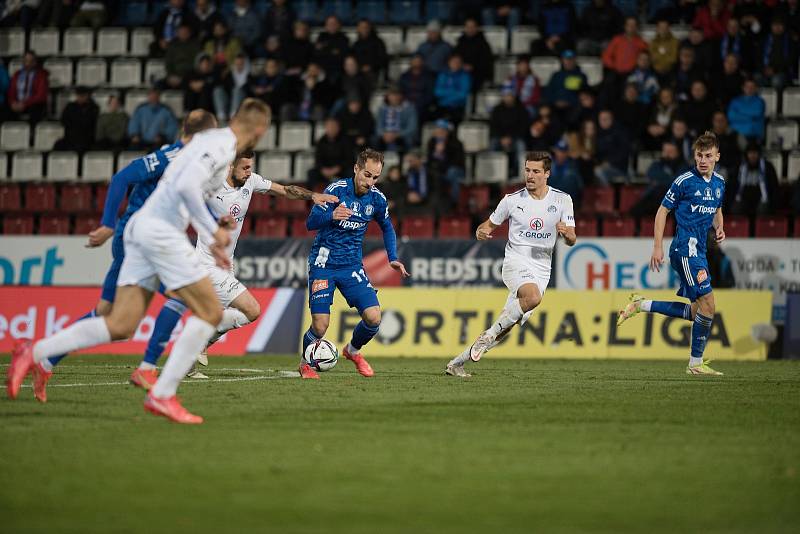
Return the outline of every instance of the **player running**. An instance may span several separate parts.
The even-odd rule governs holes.
[[[192,110],[184,119],[181,138],[173,144],[167,145],[145,156],[134,160],[112,177],[105,203],[101,226],[89,233],[88,247],[99,247],[113,236],[112,247],[112,255],[113,259],[105,278],[100,299],[95,308],[77,320],[109,315],[115,298],[117,287],[117,280],[124,257],[123,234],[126,225],[131,216],[139,210],[156,187],[166,168],[184,146],[189,143],[195,134],[217,126],[215,116],[204,110]],[[40,383],[34,390],[35,397],[41,402],[46,402],[46,383],[52,375],[53,369],[67,354],[62,354],[40,361],[36,375]],[[117,220],[119,209],[130,187],[132,189],[128,197],[128,205],[123,215]],[[181,303],[177,303],[175,307],[180,307],[182,314],[186,307]]]
[[[143,206],[128,222],[124,234],[125,257],[119,273],[116,303],[109,316],[92,318],[77,322],[49,337],[34,343],[28,340],[18,342],[14,349],[7,377],[7,390],[10,398],[15,399],[26,375],[33,370],[35,375],[41,367],[35,364],[54,355],[128,338],[134,333],[160,283],[186,303],[194,314],[187,321],[157,382],[145,397],[144,406],[148,412],[182,423],[199,424],[204,419],[188,412],[175,396],[180,382],[215,331],[222,318],[222,309],[207,273],[186,234],[186,228],[190,223],[202,239],[213,243],[210,248],[218,266],[229,269],[231,264],[225,249],[231,241],[228,230],[219,224],[229,225],[230,217],[216,221],[205,203],[222,187],[237,152],[251,150],[269,126],[270,108],[260,100],[246,98],[227,128],[209,130],[196,135],[173,160],[156,189]]]
[[[492,238],[492,232],[509,219],[509,233],[502,270],[503,280],[510,292],[502,312],[492,326],[481,334],[474,343],[447,364],[445,372],[448,376],[469,377],[463,366],[470,359],[476,362],[510,332],[515,324],[524,324],[542,300],[550,278],[553,248],[559,235],[563,237],[567,245],[573,246],[576,240],[573,204],[570,195],[547,185],[552,161],[549,152],[528,152],[526,156],[524,171],[525,188],[504,197],[490,217],[476,229],[476,238],[481,241]]]
[[[207,203],[215,214],[228,214],[235,220],[236,226],[231,232],[231,242],[227,247],[226,252],[231,262],[252,195],[266,193],[298,200],[311,200],[319,206],[338,202],[338,197],[328,194],[314,193],[307,189],[293,185],[284,186],[267,179],[253,172],[255,153],[250,151],[239,155],[232,166],[225,183]],[[242,327],[256,320],[261,311],[258,301],[236,277],[232,269],[224,270],[218,267],[209,244],[198,238],[196,249],[202,264],[207,270],[217,296],[224,308],[222,319],[206,348],[198,357],[198,362],[205,366],[208,362],[206,349],[229,330]],[[156,364],[182,314],[182,304],[177,299],[168,299],[156,320],[144,359],[130,377],[130,381],[136,386],[149,390],[158,378]],[[188,376],[194,378],[209,378],[194,368]]]
[[[725,239],[722,208],[725,188],[724,178],[714,170],[720,157],[718,140],[714,133],[707,131],[695,141],[693,147],[696,167],[676,178],[664,198],[655,216],[653,252],[650,261],[650,270],[659,271],[664,261],[663,236],[668,213],[674,210],[678,230],[669,248],[670,263],[682,283],[676,295],[689,299],[691,303],[658,301],[648,300],[637,294],[632,294],[628,305],[619,312],[618,325],[641,312],[657,313],[668,316],[693,321],[689,364],[686,369],[686,374],[718,376],[724,374],[711,368],[703,359],[703,355],[715,312],[715,303],[706,253],[708,230],[713,226],[717,243]]]
[[[355,328],[351,340],[343,349],[344,356],[353,362],[361,376],[370,377],[375,373],[360,352],[361,348],[373,338],[378,331],[381,319],[381,311],[376,291],[366,275],[362,261],[363,238],[370,220],[374,219],[381,228],[390,266],[406,277],[410,275],[398,259],[396,249],[396,236],[390,217],[386,198],[375,186],[383,168],[383,153],[370,149],[360,152],[354,168],[354,177],[335,181],[324,190],[339,197],[339,205],[314,206],[309,214],[306,227],[317,232],[309,257],[309,305],[313,322],[303,338],[303,354],[309,345],[318,341],[325,335],[330,322],[330,307],[333,301],[334,289],[338,288],[350,306],[357,309],[362,319]],[[317,372],[301,360],[299,371],[303,379],[319,379]]]

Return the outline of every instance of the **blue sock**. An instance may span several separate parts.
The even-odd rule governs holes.
[[[680,302],[652,301],[649,312],[657,313],[671,317],[682,318],[687,320],[691,320],[691,305]]]
[[[306,349],[312,344],[317,342],[321,338],[316,335],[310,326],[304,335],[302,341],[303,350],[303,354],[305,354]]]
[[[367,325],[362,319],[354,329],[352,338],[350,345],[357,350],[359,350],[375,336],[379,330],[379,326],[373,326]]]
[[[694,358],[702,358],[704,351],[710,332],[713,319],[705,316],[698,312],[695,316],[691,334],[691,356]]]
[[[155,365],[169,342],[171,334],[177,324],[187,308],[182,302],[174,299],[169,299],[162,308],[156,320],[144,357],[143,362]]]
[[[61,360],[67,356],[67,354],[61,354],[61,355],[50,357],[48,360],[52,366],[56,366]],[[96,317],[96,313],[95,308],[75,321],[76,322],[80,321],[84,319]]]

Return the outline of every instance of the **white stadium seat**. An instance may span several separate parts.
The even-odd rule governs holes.
[[[111,89],[97,89],[92,92],[92,97],[95,102],[98,106],[101,112],[108,112],[108,99],[110,95],[119,95],[119,91]]]
[[[64,109],[69,102],[73,101],[75,96],[73,91],[69,89],[62,89],[56,93],[55,102],[55,116],[60,117]]]
[[[258,160],[258,165],[255,171],[266,178],[279,182],[283,182],[290,181],[292,174],[292,157],[290,153],[286,152],[268,151],[260,153]]]
[[[110,86],[114,87],[135,87],[141,85],[141,64],[139,60],[134,58],[120,58],[113,60],[111,66]]]
[[[17,56],[22,55],[25,49],[25,32],[20,28],[10,28],[6,29],[0,30],[0,48],[3,56]]]
[[[399,27],[393,27],[378,27],[376,31],[379,37],[383,40],[389,55],[401,54],[404,50],[403,39],[403,30]]]
[[[36,126],[34,136],[34,149],[43,151],[52,150],[55,142],[64,137],[64,129],[61,123],[52,121],[48,121],[44,122],[39,122]]]
[[[310,169],[314,167],[315,156],[313,151],[302,151],[295,154],[294,163],[293,181],[298,182],[305,182],[307,179],[307,174]]]
[[[98,31],[96,53],[99,56],[112,57],[125,56],[128,52],[128,34],[127,29],[123,28],[110,27],[108,28],[102,28]],[[152,30],[148,29],[151,35],[152,37]]]
[[[276,147],[277,133],[277,128],[275,123],[271,123],[269,128],[266,134],[260,138],[255,148],[255,150],[259,152],[273,149]]]
[[[409,68],[410,63],[410,59],[403,58],[399,58],[390,60],[388,71],[390,80],[398,80],[403,73]]]
[[[499,26],[484,26],[482,30],[487,41],[494,55],[504,55],[508,49],[507,42],[508,36],[506,28]]]
[[[325,133],[324,128],[324,121],[319,121],[314,124],[313,133],[313,141],[314,145],[323,137]]]
[[[162,91],[161,98],[161,102],[171,109],[176,117],[181,117],[184,115],[183,106],[183,92],[175,90]]]
[[[503,152],[482,152],[477,154],[474,172],[474,182],[479,183],[503,183],[508,181],[508,155]]]
[[[46,179],[53,182],[64,181],[72,181],[78,179],[78,166],[79,158],[77,152],[67,151],[52,151],[47,156],[47,170]]]
[[[414,26],[407,29],[404,45],[405,51],[409,54],[413,54],[418,48],[427,38],[427,32],[424,26]]]
[[[577,63],[586,76],[589,85],[594,86],[598,85],[602,82],[603,74],[603,66],[599,57],[581,56],[577,58]]]
[[[530,49],[531,41],[540,38],[540,32],[534,27],[518,26],[511,31],[511,43],[510,52],[515,55],[526,54],[530,53]]]
[[[13,154],[12,167],[12,180],[17,181],[30,181],[41,180],[42,176],[42,164],[43,160],[42,153],[37,151],[24,151]]]
[[[787,165],[787,181],[791,183],[795,182],[800,176],[800,151],[793,151],[789,153]],[[795,236],[796,238],[800,236]]]
[[[487,124],[480,122],[462,122],[458,128],[457,136],[464,146],[465,152],[480,152],[489,148],[489,128]]]
[[[507,57],[505,58],[499,58],[495,61],[494,68],[494,83],[497,85],[502,85],[507,79],[510,76],[515,72],[516,63],[516,59],[511,57]]]
[[[124,109],[127,114],[131,116],[137,107],[141,104],[147,101],[147,90],[130,90],[125,93]]]
[[[768,150],[765,154],[766,160],[770,162],[775,169],[777,177],[779,181],[784,181],[783,160],[783,156],[781,150]]]
[[[8,154],[5,152],[0,152],[0,179],[6,179],[8,176]]]
[[[114,156],[112,152],[108,151],[91,151],[84,154],[82,160],[82,169],[81,176],[83,181],[110,181],[114,171]]]
[[[49,73],[48,81],[51,88],[71,87],[73,84],[73,67],[72,60],[67,58],[50,58],[44,61],[43,66]]]
[[[71,56],[92,56],[94,49],[94,34],[92,30],[87,28],[71,28],[64,31],[63,39],[62,55]]]
[[[561,68],[560,61],[556,58],[536,57],[531,62],[531,67],[533,72],[539,79],[543,86],[547,85],[553,73],[558,72]]]
[[[384,104],[387,91],[378,89],[379,90],[374,91],[371,97],[369,105],[369,111],[372,113],[373,117],[377,118],[379,110]]]
[[[786,87],[783,92],[782,99],[782,114],[787,117],[800,117],[800,87]]]
[[[59,51],[59,44],[60,38],[59,31],[54,28],[42,28],[40,29],[33,29],[30,34],[30,41],[29,48],[33,51],[40,57],[58,55]]]
[[[166,77],[166,73],[164,61],[160,59],[148,59],[145,64],[144,77],[144,83],[152,85],[157,81],[164,79]]]
[[[131,33],[131,38],[130,55],[141,57],[145,57],[149,55],[149,47],[154,40],[153,29],[145,26],[144,28],[134,28]]]
[[[484,89],[478,93],[476,99],[474,117],[479,118],[489,118],[491,112],[494,108],[502,99],[501,93],[499,90],[491,89]]]
[[[442,32],[442,40],[450,44],[455,47],[457,42],[459,38],[463,33],[463,26],[445,26]]]
[[[384,177],[388,174],[388,170],[392,167],[396,165],[400,165],[401,162],[399,153],[392,151],[385,151],[384,154],[384,163],[383,167],[387,172],[382,173]]]
[[[657,152],[653,152],[643,151],[638,153],[636,163],[636,173],[640,175],[645,175],[650,165],[660,157],[660,154]]]
[[[23,150],[29,148],[30,132],[30,126],[28,122],[16,121],[9,121],[0,124],[0,149],[8,151]]]
[[[421,131],[421,148],[424,153],[427,149],[427,145],[429,140],[433,135],[433,133],[436,128],[435,124],[432,122],[428,122],[423,124]]]
[[[107,80],[107,72],[106,61],[103,59],[87,59],[85,58],[78,61],[76,76],[76,84],[91,87],[95,87],[106,84]]]
[[[773,120],[767,126],[766,137],[767,147],[771,148],[776,147],[780,149],[788,149],[797,146],[798,142],[798,123],[794,120]]]
[[[285,122],[281,124],[278,139],[278,147],[282,150],[295,151],[308,149],[312,144],[312,130],[310,124],[303,122]]]
[[[133,161],[137,159],[146,155],[146,152],[136,151],[123,151],[118,155],[117,159],[116,168],[116,173],[127,166]]]
[[[764,87],[759,90],[760,95],[764,100],[766,105],[765,114],[769,119],[777,116],[778,106],[778,97],[776,89],[771,87]]]

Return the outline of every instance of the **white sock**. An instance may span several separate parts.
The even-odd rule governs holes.
[[[50,357],[110,342],[111,337],[104,318],[98,317],[78,321],[47,338],[38,341],[33,348],[34,361],[39,362]]]
[[[224,334],[230,330],[239,328],[248,324],[251,322],[240,310],[233,308],[228,308],[223,311],[223,317],[219,324],[217,325],[215,334],[211,338],[208,343],[209,346],[219,340]]]
[[[186,376],[197,356],[203,349],[216,330],[214,326],[202,320],[195,316],[191,316],[187,321],[179,337],[175,343],[171,353],[156,383],[152,389],[152,396],[159,398],[168,398],[174,396],[182,379]]]
[[[689,366],[694,367],[699,366],[703,364],[703,358],[702,356],[700,357],[690,357],[689,364]]]
[[[143,361],[139,364],[138,369],[146,371],[154,370],[157,368],[156,365],[152,364],[148,362]]]
[[[54,367],[52,363],[50,362],[49,358],[45,358],[38,363],[44,370],[51,373]]]
[[[470,348],[468,347],[460,354],[451,360],[447,365],[459,366],[463,366],[470,358]]]
[[[652,300],[642,300],[640,304],[640,310],[644,312],[650,312],[651,310]]]
[[[522,310],[518,299],[512,299],[507,305],[496,321],[492,325],[488,330],[492,335],[497,336],[503,331],[509,328],[521,320],[524,314]]]

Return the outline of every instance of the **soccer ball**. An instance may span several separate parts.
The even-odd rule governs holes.
[[[321,339],[311,344],[306,349],[303,356],[305,362],[309,364],[314,369],[321,372],[330,370],[338,363],[338,352],[336,346],[326,339]]]

